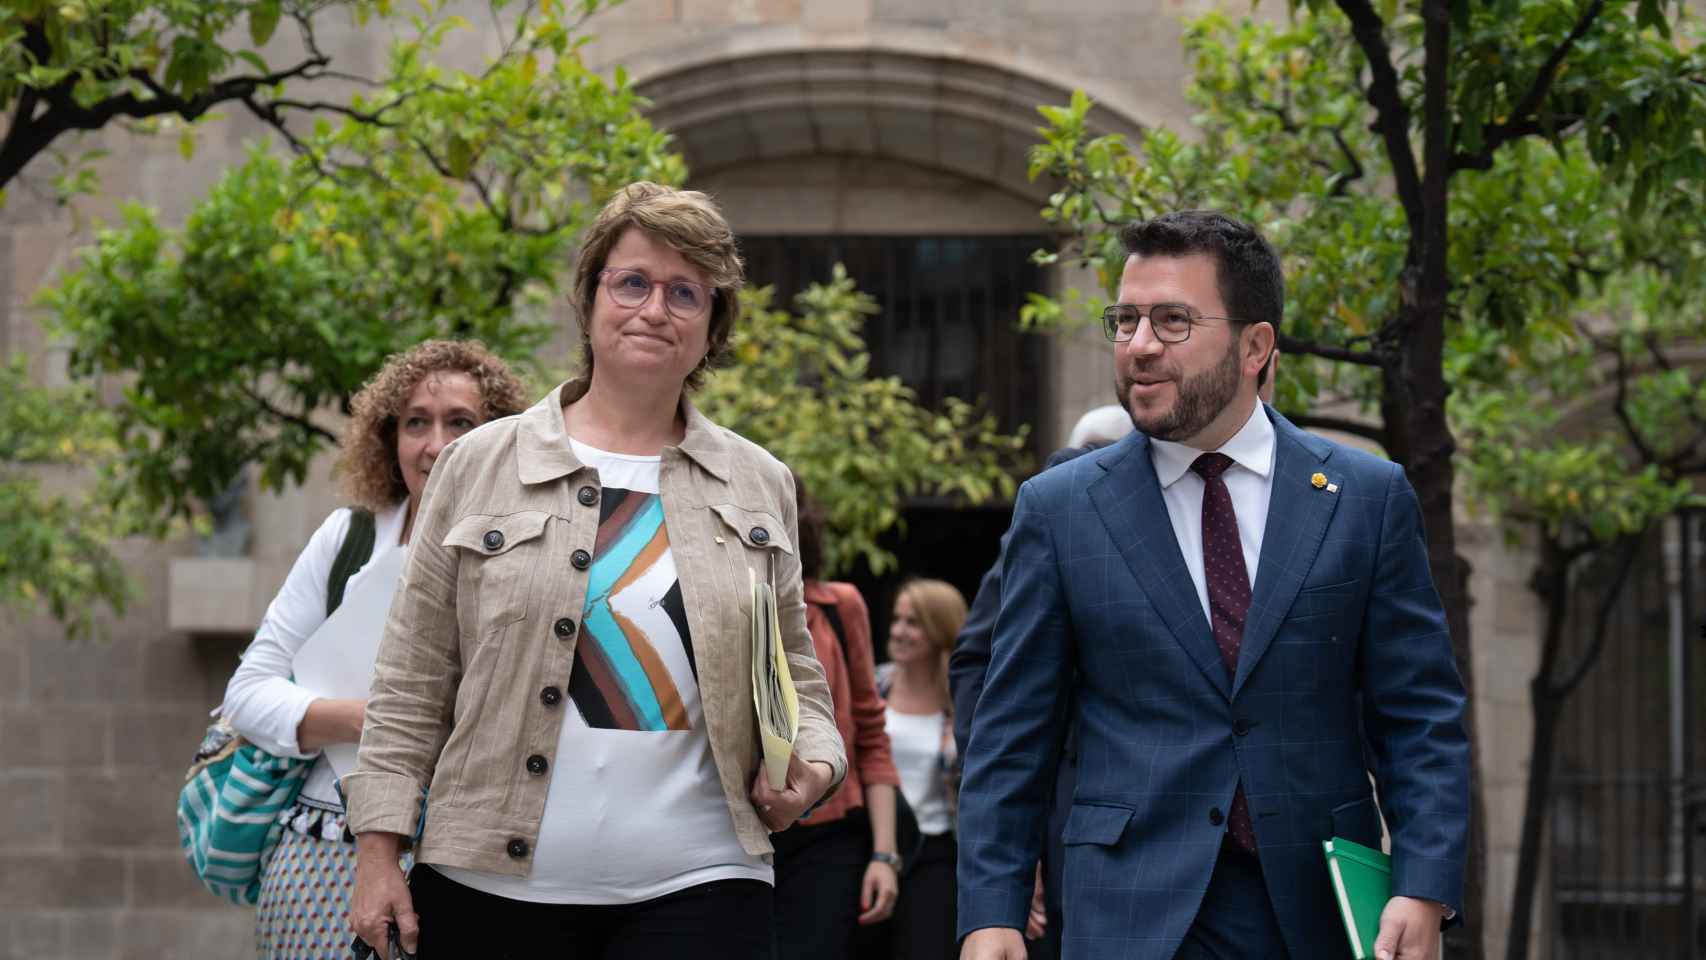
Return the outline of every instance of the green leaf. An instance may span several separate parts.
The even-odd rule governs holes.
[[[252,43],[257,47],[264,46],[272,37],[281,18],[281,0],[258,0],[249,10],[249,32]]]
[[[464,138],[460,136],[452,136],[448,142],[446,163],[451,175],[458,179],[466,179],[475,161],[475,155],[472,145]]]

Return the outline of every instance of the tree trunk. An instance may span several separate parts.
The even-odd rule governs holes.
[[[1560,544],[1549,535],[1542,546],[1542,562],[1532,581],[1531,589],[1547,605],[1540,662],[1530,685],[1533,730],[1516,876],[1512,894],[1509,934],[1505,952],[1506,960],[1528,960],[1533,902],[1538,888],[1540,858],[1553,764],[1557,723],[1561,710],[1552,693],[1556,663],[1561,652],[1567,611],[1568,558]]]
[[[1405,471],[1417,494],[1428,539],[1429,565],[1444,608],[1458,670],[1469,697],[1462,720],[1470,742],[1471,786],[1469,835],[1462,926],[1447,937],[1447,956],[1477,960],[1485,956],[1484,929],[1486,844],[1485,817],[1474,694],[1475,688],[1469,626],[1468,565],[1458,558],[1455,543],[1452,453],[1456,444],[1445,414],[1446,387],[1442,369],[1444,296],[1437,297],[1428,311],[1426,297],[1417,305],[1419,313],[1435,311],[1433,322],[1416,323],[1407,345],[1404,376],[1410,397],[1406,431],[1412,449]]]
[[[1470,812],[1462,927],[1447,939],[1448,956],[1476,960],[1484,957],[1486,845],[1484,797],[1481,783],[1468,608],[1468,567],[1458,559],[1455,543],[1453,497],[1455,440],[1447,417],[1444,354],[1451,282],[1448,264],[1450,160],[1453,148],[1449,74],[1451,59],[1451,0],[1426,0],[1423,7],[1424,35],[1423,169],[1419,223],[1411,220],[1410,266],[1402,281],[1405,322],[1401,369],[1408,396],[1407,424],[1412,456],[1405,469],[1417,493],[1428,538],[1429,564],[1444,607],[1459,672],[1468,696],[1463,721],[1470,745]]]

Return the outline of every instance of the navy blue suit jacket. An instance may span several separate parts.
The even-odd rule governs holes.
[[[1465,699],[1440,602],[1431,580],[1417,499],[1398,465],[1306,433],[1265,406],[1276,432],[1276,458],[1269,512],[1236,675],[1229,680],[1168,517],[1146,437],[1140,434],[1046,472],[1021,487],[1007,546],[991,663],[973,722],[960,795],[958,916],[961,935],[986,926],[1024,927],[1043,812],[1070,703],[1078,728],[1078,780],[1065,831],[1066,957],[1170,960],[1197,913],[1222,843],[1222,817],[1241,781],[1249,802],[1268,890],[1291,956],[1312,960],[1350,956],[1325,869],[1320,841],[1336,835],[1378,847],[1381,815],[1369,783],[1363,737],[1372,756],[1394,856],[1393,893],[1439,901],[1461,911],[1469,800],[1469,748],[1461,720]],[[1334,489],[1312,485],[1315,473],[1323,473]]]

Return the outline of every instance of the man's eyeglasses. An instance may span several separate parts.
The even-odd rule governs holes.
[[[643,271],[608,268],[600,272],[599,277],[614,302],[622,306],[632,308],[644,305],[655,287],[662,286],[664,290],[664,304],[668,313],[680,320],[692,320],[702,316],[709,308],[717,290],[704,284],[681,279],[654,281]]]
[[[1224,320],[1235,323],[1235,318],[1205,316],[1189,305],[1174,303],[1159,303],[1151,305],[1112,304],[1103,311],[1104,335],[1112,342],[1126,342],[1132,340],[1140,323],[1145,317],[1149,319],[1154,337],[1164,343],[1179,343],[1188,339],[1194,325],[1205,320]]]

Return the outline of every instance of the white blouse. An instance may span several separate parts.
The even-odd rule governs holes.
[[[886,709],[886,731],[890,740],[892,757],[901,781],[902,794],[914,812],[921,833],[932,836],[948,833],[953,828],[942,764],[952,764],[952,740],[944,737],[945,714],[940,711],[928,714],[901,713],[890,707]]]
[[[299,556],[267,610],[253,640],[229,682],[220,711],[242,736],[272,754],[303,759],[318,758],[300,794],[305,798],[337,806],[338,800],[330,764],[317,752],[302,752],[296,733],[310,703],[319,697],[292,681],[292,661],[297,651],[325,620],[329,574],[349,528],[351,511],[341,507],[326,518]],[[375,542],[372,558],[346,582],[345,596],[364,588],[364,576],[384,551],[402,549],[400,541],[407,501],[375,514]]]

